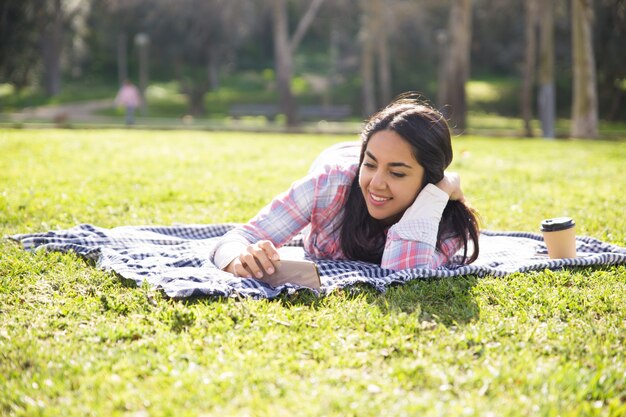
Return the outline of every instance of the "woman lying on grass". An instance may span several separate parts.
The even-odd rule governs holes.
[[[288,191],[278,196],[248,223],[225,234],[213,251],[213,262],[220,268],[236,276],[261,278],[274,272],[281,258],[276,249],[303,230],[305,254],[314,259],[341,259],[360,260],[379,264],[384,268],[395,270],[411,268],[436,268],[447,263],[458,250],[463,248],[462,263],[472,263],[478,256],[478,224],[476,214],[465,204],[459,176],[455,173],[444,172],[451,162],[453,157],[449,127],[440,113],[412,96],[403,96],[370,118],[361,135],[360,157],[348,157],[351,147],[337,145],[321,154],[309,175],[293,184]],[[473,245],[472,255],[468,256],[469,239]]]

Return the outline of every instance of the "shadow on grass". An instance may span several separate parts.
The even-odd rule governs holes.
[[[474,298],[472,290],[479,278],[472,276],[455,277],[411,281],[405,285],[392,287],[385,294],[376,296],[372,300],[382,311],[393,312],[401,311],[409,314],[419,312],[419,321],[435,322],[448,326],[470,322],[479,316],[479,308]]]
[[[396,314],[400,312],[419,315],[417,320],[442,324],[448,326],[461,324],[469,322],[478,317],[479,309],[471,290],[476,284],[479,278],[471,276],[449,278],[416,280],[406,284],[389,287],[386,292],[382,293],[367,285],[359,285],[336,291],[326,296],[316,297],[311,291],[300,291],[292,295],[283,294],[275,300],[283,303],[287,306],[307,305],[317,309],[327,307],[327,297],[342,297],[347,299],[362,298],[368,303],[377,307],[383,314]]]
[[[364,297],[367,302],[378,307],[383,314],[391,314],[404,313],[417,315],[419,321],[443,324],[449,326],[467,323],[478,317],[479,313],[479,308],[472,293],[472,289],[476,284],[479,278],[472,276],[464,276],[460,277],[423,279],[412,281],[402,285],[396,285],[389,287],[385,293],[381,293],[368,286],[357,286],[341,290],[346,293],[346,297]]]
[[[375,305],[383,314],[396,314],[401,312],[409,314],[417,314],[420,321],[437,323],[449,326],[467,323],[478,317],[479,313],[479,308],[475,301],[472,289],[477,283],[479,278],[472,276],[464,276],[447,278],[415,280],[406,284],[389,287],[383,294],[367,284],[354,286],[334,291],[327,295],[318,296],[311,291],[304,289],[291,294],[283,293],[269,302],[282,303],[286,309],[297,308],[301,306],[306,306],[316,309],[329,308],[329,299],[336,297],[340,299],[332,302],[341,302],[341,298],[347,301],[362,297],[368,304]],[[227,301],[226,297],[193,296],[180,300],[186,305],[222,303]]]

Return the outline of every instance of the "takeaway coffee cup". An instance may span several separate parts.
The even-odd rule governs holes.
[[[553,259],[568,258],[576,258],[576,252],[575,227],[575,221],[568,217],[560,217],[543,220],[541,224],[541,229],[548,252],[549,257]]]

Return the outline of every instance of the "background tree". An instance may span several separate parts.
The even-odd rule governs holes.
[[[525,27],[524,34],[525,42],[524,59],[522,77],[522,87],[520,104],[522,117],[524,124],[524,129],[526,137],[533,137],[532,121],[533,115],[533,99],[532,101],[535,76],[537,44],[537,0],[527,0],[525,3]]]
[[[19,90],[29,85],[36,85],[40,76],[44,92],[49,98],[61,92],[62,63],[72,70],[72,61],[80,60],[82,51],[78,50],[84,35],[84,24],[90,12],[91,1],[49,0],[9,0],[0,3],[0,78],[10,82]]]
[[[376,111],[377,106],[375,82],[375,32],[373,12],[371,10],[371,1],[367,0],[361,0],[361,27],[359,36],[361,47],[361,56],[360,60],[361,66],[361,70],[363,105],[363,116],[366,117]]]
[[[36,2],[37,20],[40,31],[40,43],[43,72],[43,84],[45,92],[48,96],[55,96],[61,91],[62,63],[63,58],[69,62],[77,42],[76,35],[80,35],[76,28],[86,19],[86,15],[90,12],[91,1],[47,0],[42,2]]]
[[[185,94],[188,104],[186,112],[201,113],[203,105],[210,102],[221,113],[231,101],[275,102],[278,89],[273,29],[274,0],[181,0],[177,2],[157,0],[7,0],[0,3],[0,76],[16,88],[33,87],[23,92],[31,103],[42,101],[46,84],[51,95],[59,89],[62,81],[72,82],[76,87],[89,85],[94,97],[101,97],[125,76],[136,77],[138,54],[133,39],[138,32],[147,33],[151,38],[150,77],[153,83],[174,82]],[[438,97],[437,78],[448,79],[451,72],[437,68],[453,68],[441,56],[454,52],[452,32],[446,29],[449,20],[454,30],[461,29],[463,22],[451,14],[453,1],[427,0],[332,0],[319,8],[297,48],[291,51],[291,82],[280,73],[281,85],[290,88],[294,103],[327,103],[351,104],[355,114],[370,113],[394,95],[407,90],[416,90],[431,98]],[[524,20],[520,18],[530,0],[472,0],[471,42],[461,49],[470,55],[468,70],[475,80],[497,85],[493,98],[470,96],[467,105],[475,112],[492,112],[508,116],[520,116],[521,63],[525,54]],[[597,0],[592,2],[595,21],[593,31],[598,117],[625,120],[626,66],[622,51],[626,40],[626,3],[622,0]],[[573,67],[571,1],[554,0],[553,41],[554,83],[556,114],[565,117],[572,115]],[[287,45],[291,42],[299,20],[313,4],[309,0],[285,0]],[[361,20],[366,7],[372,10],[368,33],[379,33],[382,27],[384,36],[372,35],[370,53],[361,58],[365,20]],[[224,82],[233,93],[214,98],[209,94]],[[443,80],[440,93],[463,91]],[[62,20],[61,35],[40,35],[53,33],[53,23]],[[47,51],[50,65],[43,66],[43,50]],[[437,39],[447,40],[449,46],[438,47]],[[52,19],[55,9],[58,14],[62,19]],[[366,87],[373,93],[363,94]]]
[[[298,122],[297,110],[291,89],[291,81],[293,77],[293,59],[295,52],[316,15],[324,0],[312,0],[299,22],[293,36],[289,36],[289,23],[287,5],[286,0],[273,0],[273,27],[275,55],[276,78],[279,97],[279,106],[281,110],[286,116],[288,126],[295,126]]]
[[[112,1],[110,5],[118,15],[135,16],[126,27],[118,29],[123,34],[140,31],[148,33],[152,45],[158,45],[153,49],[152,60],[159,62],[161,67],[169,66],[180,86],[181,92],[187,96],[189,114],[195,115],[205,114],[204,97],[212,88],[216,88],[219,82],[219,74],[224,62],[228,62],[227,55],[238,48],[243,40],[251,31],[252,23],[257,16],[256,9],[253,0],[182,0],[175,2],[164,0],[130,0],[126,1]]]
[[[380,93],[380,101],[379,105],[383,106],[390,102],[392,98],[391,60],[388,42],[388,28],[391,27],[388,14],[389,10],[389,4],[390,0],[372,0],[374,15],[378,17],[375,21],[376,23],[375,29],[376,37],[376,49],[378,61],[378,74]]]
[[[39,38],[35,4],[29,1],[5,1],[0,3],[0,79],[13,85],[18,92],[28,86],[34,84],[39,65],[39,52],[37,47]]]
[[[354,81],[359,78],[360,64],[360,51],[361,43],[358,37],[361,16],[360,9],[360,0],[334,0],[331,2],[327,1],[319,10],[316,17],[296,54],[297,62],[294,71],[300,74],[305,79],[310,80],[311,92],[320,95],[321,104],[328,105],[333,103],[347,104],[356,109],[360,109],[363,97],[359,94],[361,86]],[[326,80],[322,83],[318,82],[320,74]]]
[[[598,135],[597,93],[596,88],[595,65],[592,38],[593,0],[572,0],[572,39],[573,61],[573,93],[571,137],[594,138]]]
[[[556,97],[554,75],[555,58],[554,43],[554,6],[552,0],[548,0],[541,3],[540,10],[540,48],[539,71],[538,111],[541,124],[543,137],[548,138],[555,138],[555,121]]]
[[[597,0],[595,4],[594,45],[594,54],[596,61],[599,107],[599,113],[603,115],[604,119],[613,121],[626,120],[626,105],[624,105],[626,93],[626,68],[624,56],[624,45],[626,45],[626,2],[622,0]]]
[[[444,113],[450,120],[453,128],[462,130],[466,128],[467,105],[465,85],[469,78],[470,66],[471,20],[471,0],[452,0],[448,26],[448,41],[443,68],[444,74],[439,93],[439,105],[443,107]]]
[[[363,105],[363,115],[367,117],[386,104],[392,99],[391,61],[388,44],[389,12],[389,0],[361,0],[361,25],[359,37],[361,45],[361,66]]]
[[[59,93],[61,88],[61,61],[62,45],[64,34],[64,15],[62,7],[63,5],[61,0],[48,0],[40,10],[40,21],[42,24],[41,38],[40,38],[44,72],[43,77],[44,88],[48,96],[53,96]]]

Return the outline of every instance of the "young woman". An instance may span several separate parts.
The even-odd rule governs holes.
[[[463,249],[462,263],[471,263],[477,258],[479,229],[476,214],[465,204],[458,174],[444,172],[453,158],[449,126],[439,112],[409,95],[398,99],[370,118],[361,135],[360,155],[351,157],[351,146],[339,145],[321,154],[309,175],[293,184],[288,191],[278,196],[248,223],[225,234],[215,248],[211,258],[218,267],[237,276],[251,278],[273,273],[281,258],[276,249],[303,230],[305,254],[314,259],[346,259],[372,262],[393,270],[412,268],[436,268],[448,262],[459,249]],[[471,245],[473,254],[467,256]]]

